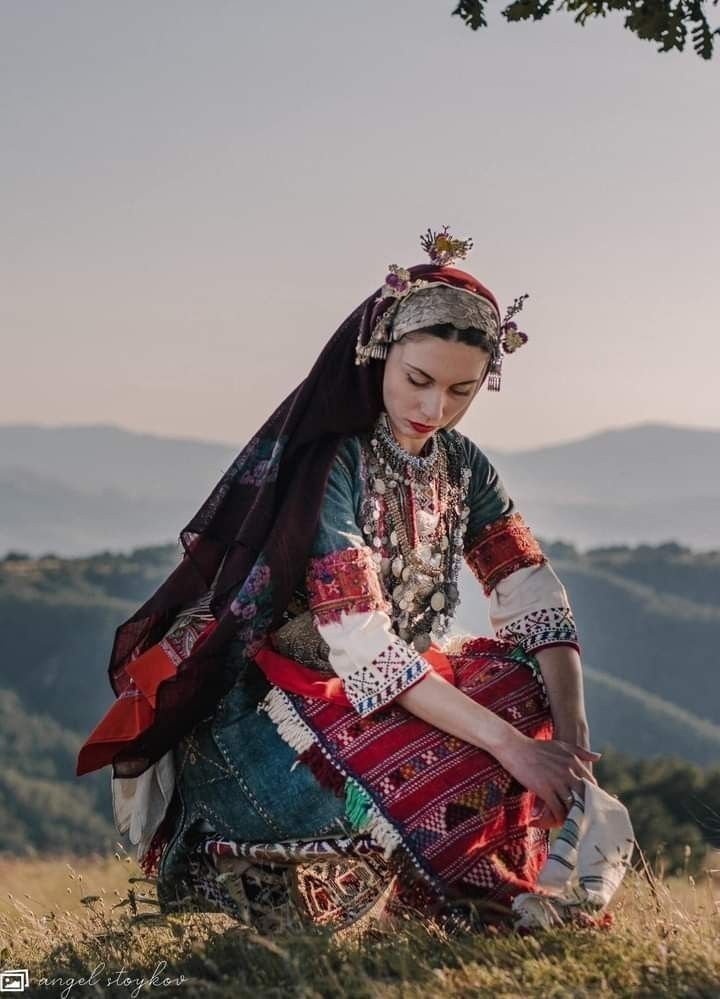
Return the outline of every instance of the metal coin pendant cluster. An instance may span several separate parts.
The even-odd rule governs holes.
[[[392,603],[392,615],[399,637],[411,643],[420,654],[445,635],[459,600],[458,579],[463,556],[463,544],[469,516],[467,497],[471,474],[459,448],[448,446],[448,442],[436,435],[430,438],[428,455],[412,455],[399,445],[392,434],[387,415],[382,413],[370,435],[368,463],[369,486],[362,529]]]

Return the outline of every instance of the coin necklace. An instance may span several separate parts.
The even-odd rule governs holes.
[[[458,580],[469,513],[465,499],[471,474],[457,447],[433,434],[427,456],[412,455],[399,445],[392,434],[387,417],[382,413],[370,438],[371,452],[369,466],[372,494],[372,511],[363,528],[391,598],[399,636],[412,644],[418,652],[426,652],[432,641],[443,637],[459,601]],[[432,524],[433,517],[427,514],[427,505],[437,506],[436,524],[424,532],[418,530],[417,522],[425,510],[424,520]],[[380,554],[383,547],[390,555]]]

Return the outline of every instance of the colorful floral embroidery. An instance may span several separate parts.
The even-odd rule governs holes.
[[[431,670],[430,664],[404,642],[398,639],[392,642],[368,665],[361,667],[344,679],[344,687],[346,695],[359,714],[364,717],[391,701]]]
[[[230,605],[230,610],[239,623],[234,637],[246,644],[245,653],[251,659],[262,646],[273,616],[272,593],[269,567],[260,555],[240,590]]]
[[[241,464],[237,466],[238,484],[254,487],[258,487],[276,481],[279,469],[281,457],[287,442],[287,435],[282,435],[276,439],[269,437],[263,439],[259,436],[255,436],[249,443],[240,456]]]
[[[526,653],[530,653],[543,647],[554,644],[565,644],[572,645],[579,649],[579,640],[572,612],[569,607],[553,607],[532,612],[498,630],[497,635],[498,639],[518,642]]]
[[[357,613],[381,610],[390,613],[390,606],[383,592],[376,567],[368,547],[339,550],[309,561],[306,579],[309,606],[313,614],[316,626],[339,621],[342,613]]]
[[[510,516],[501,518],[486,526],[478,538],[474,539],[466,553],[466,562],[482,585],[487,597],[500,581],[519,569],[542,564],[546,561],[540,546],[520,514],[515,513]]]

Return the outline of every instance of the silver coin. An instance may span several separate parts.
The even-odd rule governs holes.
[[[445,594],[441,591],[436,591],[432,596],[430,602],[431,606],[434,611],[441,611],[445,607],[446,601]]]

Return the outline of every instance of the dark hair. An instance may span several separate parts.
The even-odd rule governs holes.
[[[419,339],[425,335],[432,336],[450,342],[457,342],[473,346],[479,347],[489,353],[493,354],[493,340],[485,331],[472,327],[460,330],[451,323],[440,323],[409,332],[401,338],[410,340]]]

